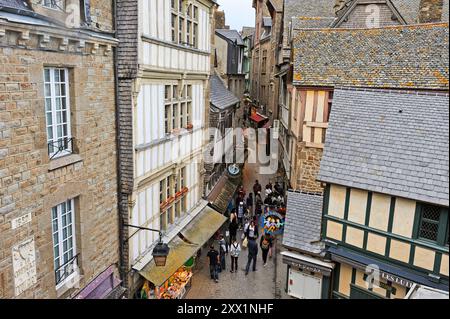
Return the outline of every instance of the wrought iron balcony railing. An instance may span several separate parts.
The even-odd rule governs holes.
[[[78,269],[78,261],[79,253],[62,265],[56,269],[55,270],[55,275],[56,285],[58,285],[61,283],[71,275]]]
[[[74,138],[68,138],[67,137],[54,141],[48,142],[48,154],[51,155],[50,159],[52,159],[65,153],[69,154],[73,153],[73,144]]]

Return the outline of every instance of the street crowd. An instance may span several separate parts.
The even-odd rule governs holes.
[[[277,181],[274,186],[270,181],[265,187],[264,192],[264,200],[261,198],[262,186],[257,179],[253,186],[253,193],[250,192],[247,197],[243,186],[240,186],[234,200],[231,200],[228,208],[229,214],[229,222],[226,236],[220,235],[217,250],[214,244],[211,245],[207,257],[209,261],[210,275],[212,280],[219,283],[219,273],[226,270],[227,256],[230,256],[231,267],[230,272],[233,273],[238,271],[238,261],[243,250],[248,250],[247,263],[245,269],[246,276],[251,269],[256,272],[257,259],[260,249],[264,267],[266,267],[268,258],[272,258],[275,236],[268,232],[262,232],[260,237],[260,223],[265,208],[277,211],[281,214],[285,214],[284,192],[282,187]],[[242,235],[238,238],[238,231],[242,231]]]

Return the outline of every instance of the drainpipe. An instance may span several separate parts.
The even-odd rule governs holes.
[[[119,89],[118,66],[118,56],[117,47],[115,47],[113,51],[114,67],[115,96],[115,110],[116,114],[115,118],[116,130],[116,154],[117,164],[116,168],[117,174],[117,189],[118,197],[117,199],[119,232],[118,236],[119,240],[119,268],[120,278],[122,282],[122,286],[127,280],[127,273],[124,262],[125,258],[124,253],[124,244],[125,242],[123,236],[123,220],[121,215],[122,211],[121,206],[121,195],[122,197],[121,188],[121,183],[122,177],[119,162],[120,164],[120,151],[119,128]],[[112,14],[115,38],[118,39],[118,33],[117,35],[118,26],[116,17],[117,9],[117,0],[112,0],[113,10]]]

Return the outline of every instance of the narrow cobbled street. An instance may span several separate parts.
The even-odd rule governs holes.
[[[238,272],[230,273],[230,255],[227,256],[226,265],[226,270],[219,273],[219,282],[217,283],[210,278],[209,269],[209,261],[206,255],[208,251],[208,244],[203,250],[192,283],[192,287],[185,298],[190,299],[206,299],[210,298],[219,299],[270,299],[289,298],[284,292],[283,288],[286,280],[286,272],[281,262],[281,258],[280,254],[282,237],[280,235],[274,244],[273,253],[265,268],[263,264],[261,251],[259,251],[257,262],[257,267],[255,272],[250,271],[246,277],[245,272],[245,267],[247,262],[248,250],[243,249],[239,258],[239,267]],[[252,188],[256,178],[263,187],[270,181],[274,183],[276,179],[276,175],[259,175],[259,164],[246,163],[243,173],[243,182],[246,193],[253,192]],[[241,238],[242,230],[238,234],[238,238]],[[217,249],[219,243],[214,242]]]

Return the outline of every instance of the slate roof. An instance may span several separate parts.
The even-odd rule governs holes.
[[[335,4],[335,0],[285,0],[285,21],[289,21],[292,17],[335,17],[334,6]]]
[[[210,79],[210,85],[211,89],[210,98],[211,104],[215,107],[221,109],[225,109],[234,105],[240,102],[239,98],[236,97],[233,93],[228,90],[220,78],[216,75],[212,75]]]
[[[317,30],[313,29],[297,31],[293,42],[294,84],[310,86],[348,86],[386,88],[402,88],[435,89],[448,90],[449,86],[449,42],[448,23],[444,24],[433,24],[389,27],[377,29],[327,29]]]
[[[215,32],[220,35],[231,41],[235,43],[237,43],[237,45],[244,45],[243,39],[242,38],[239,32],[235,30],[223,29],[216,29]]]
[[[317,29],[330,27],[330,26],[335,20],[335,18],[329,17],[295,17],[293,18],[292,19],[292,26],[294,30],[299,29]]]
[[[0,0],[0,7],[4,6],[5,7],[16,9],[28,10],[29,11],[31,10],[26,2],[21,0]]]
[[[382,90],[335,89],[329,127],[326,134],[326,143],[318,177],[320,181],[382,193],[449,207],[449,97],[445,94],[407,93]]]
[[[323,203],[323,196],[321,195],[302,193],[289,191],[287,195],[287,202],[285,228],[283,238],[283,245],[289,248],[317,255],[321,254],[324,247],[324,244],[320,242],[321,232],[322,207]]]

